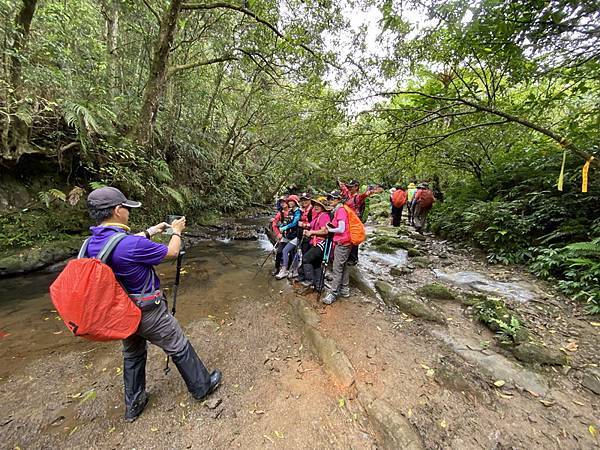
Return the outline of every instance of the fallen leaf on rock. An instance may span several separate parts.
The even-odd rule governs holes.
[[[584,406],[586,405],[582,402],[580,402],[575,400],[572,402],[580,406]]]
[[[274,444],[274,442],[269,436],[265,435],[262,436],[269,441]]]
[[[278,431],[274,431],[274,435],[278,438],[280,439],[284,439],[284,437],[283,433],[282,433]]]
[[[444,418],[440,423],[440,427],[446,429],[448,425],[446,421],[445,420]]]
[[[7,332],[0,331],[0,338],[5,338],[3,337],[9,336],[10,333],[5,333]]]
[[[155,432],[159,431],[158,428],[152,427],[149,429],[153,432]]]
[[[430,367],[424,364],[420,364],[420,365],[423,369],[428,370],[430,369]]]
[[[504,393],[496,391],[497,396],[498,396],[505,399],[512,399],[513,395],[509,393]]]
[[[588,430],[593,437],[596,438],[597,434],[597,428],[593,425],[589,425]]]
[[[544,406],[549,407],[553,406],[555,403],[555,402],[547,400],[540,400],[540,401]]]
[[[494,385],[497,387],[501,387],[505,385],[506,384],[504,380],[498,380],[494,382]]]
[[[62,333],[64,331],[60,330],[62,331],[53,332],[54,335],[58,335]],[[4,337],[2,336],[0,336],[0,337]]]
[[[345,406],[345,400],[343,397],[338,400],[338,404],[340,408],[344,408]]]
[[[110,434],[115,431],[116,428],[114,426],[112,427],[108,430],[108,434]]]
[[[83,395],[82,394],[81,392],[77,392],[79,393],[69,395],[66,397],[73,398],[79,398]]]
[[[429,377],[433,377],[435,373],[435,370],[431,368],[426,371],[426,375]]]
[[[594,327],[600,327],[600,322],[590,322],[590,324]]]
[[[68,436],[70,436],[75,433],[75,432],[78,428],[78,426],[76,426],[69,432]]]
[[[93,389],[91,389],[83,394],[79,404],[83,404],[85,402],[89,400],[93,400],[95,399],[97,395],[95,390]]]
[[[573,352],[577,351],[578,347],[578,344],[574,341],[572,341],[570,342],[564,346],[564,349],[569,350],[567,351]]]

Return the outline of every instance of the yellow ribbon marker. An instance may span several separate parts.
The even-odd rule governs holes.
[[[558,180],[558,190],[562,192],[563,191],[564,173],[566,158],[566,150],[564,150],[563,155],[562,164],[560,174]]]
[[[582,193],[587,193],[588,191],[588,173],[591,161],[594,159],[594,156],[589,156],[591,157],[587,160],[582,169]]]

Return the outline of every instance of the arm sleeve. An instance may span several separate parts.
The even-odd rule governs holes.
[[[133,250],[133,258],[139,262],[150,265],[157,265],[167,256],[168,248],[165,244],[156,243],[146,238],[140,237]]]
[[[340,182],[340,190],[343,197],[349,197],[350,195],[349,190],[345,184]]]
[[[338,226],[335,228],[330,228],[329,231],[333,233],[344,233],[346,228],[345,227],[345,221],[343,220],[339,220],[338,222]]]
[[[294,213],[294,217],[290,223],[280,228],[280,231],[285,231],[290,228],[297,226],[300,220],[301,214],[301,212],[298,208]]]

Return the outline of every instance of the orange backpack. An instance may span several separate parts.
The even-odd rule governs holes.
[[[392,195],[392,203],[394,207],[399,208],[403,207],[406,202],[407,198],[407,192],[401,189],[397,189]]]
[[[351,241],[352,245],[356,246],[360,244],[365,241],[366,237],[366,230],[364,225],[354,210],[350,207],[344,204],[343,206],[347,213],[348,217],[348,227]]]
[[[435,199],[434,195],[432,191],[428,189],[424,189],[422,190],[421,190],[418,198],[418,202],[422,209],[423,208],[430,208],[433,204],[435,200]]]

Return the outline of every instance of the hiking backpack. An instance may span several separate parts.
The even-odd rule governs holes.
[[[77,336],[96,341],[107,341],[127,338],[137,330],[141,317],[141,310],[132,300],[117,280],[113,271],[106,263],[110,255],[119,242],[128,235],[117,231],[108,241],[95,258],[85,258],[87,247],[91,238],[86,239],[76,259],[70,261],[50,287],[50,295],[55,308],[67,327]],[[146,281],[144,290],[148,287]]]
[[[407,192],[401,189],[398,189],[392,193],[392,203],[394,207],[399,208],[403,207],[407,200]]]
[[[430,208],[433,204],[435,200],[435,198],[432,191],[428,189],[423,189],[422,191],[421,189],[419,196],[418,201],[421,208]]]
[[[364,225],[354,210],[350,207],[344,204],[343,206],[347,213],[348,217],[348,228],[352,245],[356,246],[360,244],[365,241],[366,237],[366,230]]]

